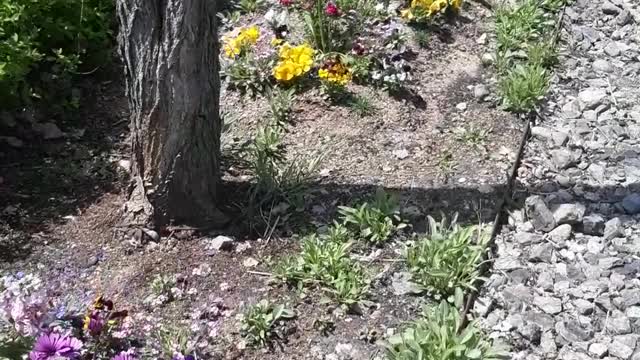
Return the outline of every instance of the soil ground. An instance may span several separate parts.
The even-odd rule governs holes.
[[[490,21],[488,10],[470,3],[460,21],[444,25],[441,36],[433,36],[428,48],[415,47],[417,56],[413,62],[413,101],[391,97],[385,92],[354,85],[350,90],[357,94],[367,93],[378,110],[372,116],[358,117],[349,108],[328,105],[317,92],[309,91],[299,96],[294,106],[295,121],[285,140],[291,158],[321,152],[325,154],[317,181],[308,188],[300,221],[285,225],[269,236],[242,231],[236,221],[233,227],[202,234],[187,230],[163,235],[162,241],[134,249],[121,237],[122,229],[117,227],[124,198],[124,174],[117,164],[126,150],[126,106],[122,81],[98,82],[89,102],[82,104],[85,134],[76,141],[34,142],[19,151],[2,148],[0,198],[2,215],[0,239],[1,269],[5,272],[21,271],[38,273],[61,293],[87,304],[97,293],[104,293],[130,312],[142,336],[161,323],[200,327],[202,345],[214,359],[315,359],[350,348],[352,358],[372,359],[382,350],[374,343],[419,313],[427,298],[394,295],[390,278],[403,267],[399,254],[410,231],[423,232],[425,215],[460,213],[461,222],[492,221],[520,140],[524,124],[492,103],[475,101],[471,88],[492,74],[479,61],[485,48],[476,41]],[[333,221],[337,206],[351,204],[373,194],[378,187],[399,195],[403,209],[410,211],[413,228],[381,249],[360,248],[355,251],[364,256],[375,254],[366,264],[373,282],[369,299],[373,305],[357,314],[346,313],[334,304],[324,304],[321,292],[304,293],[271,283],[268,274],[274,261],[299,249],[299,237]],[[284,340],[267,349],[238,349],[241,339],[235,315],[264,298],[287,304],[296,310],[298,317],[281,328]],[[237,120],[229,135],[237,144],[247,141],[265,112],[264,99],[251,100],[225,90],[222,100],[223,109]],[[179,286],[186,292],[182,298],[157,307],[145,303],[151,281],[157,274],[181,274]],[[247,176],[237,169],[225,169],[227,204],[242,203],[243,197],[235,194],[246,186]],[[206,245],[211,236],[231,235],[237,240],[234,252],[208,252]],[[460,130],[469,128],[490,130],[480,147],[459,140]],[[334,330],[324,334],[317,326],[328,321],[335,323]],[[258,261],[256,266],[244,266],[249,257]],[[200,310],[222,309],[220,314]],[[468,105],[461,111],[460,102]]]

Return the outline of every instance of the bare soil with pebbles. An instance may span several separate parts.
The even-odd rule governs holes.
[[[509,220],[496,239],[496,249],[492,272],[473,310],[491,337],[509,347],[512,359],[640,359],[640,28],[640,3],[632,0],[593,1],[577,0],[566,8],[563,25],[561,66],[557,72],[542,119],[534,126],[518,172],[514,206],[510,211]]]

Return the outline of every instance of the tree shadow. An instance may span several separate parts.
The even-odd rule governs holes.
[[[82,102],[76,113],[61,118],[41,107],[15,114],[17,124],[12,128],[2,130],[6,135],[20,138],[24,144],[18,148],[9,146],[4,142],[0,142],[0,230],[0,261],[12,262],[27,257],[36,243],[47,241],[44,231],[51,225],[62,223],[79,214],[106,193],[119,191],[123,173],[118,171],[118,153],[127,151],[128,111],[120,68],[115,64],[79,81],[74,88],[83,93]],[[65,133],[64,137],[46,141],[32,130],[29,122],[34,113],[37,122],[54,122]]]

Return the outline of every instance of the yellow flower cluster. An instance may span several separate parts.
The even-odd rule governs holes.
[[[279,61],[273,69],[273,74],[277,81],[288,82],[296,78],[309,72],[313,64],[314,50],[309,46],[305,44],[293,47],[286,43],[281,46],[279,53]]]
[[[323,67],[318,70],[318,75],[321,80],[326,81],[330,83],[335,85],[344,86],[350,82],[352,78],[351,71],[345,65],[340,62],[332,62]]]
[[[223,48],[225,53],[228,58],[234,58],[240,55],[244,51],[251,46],[256,44],[258,39],[260,35],[260,32],[257,26],[252,26],[244,29],[241,29],[238,35],[234,37],[226,37],[223,39],[224,43]]]
[[[407,9],[401,10],[401,16],[410,21],[416,19],[429,18],[439,13],[444,13],[447,9],[451,9],[452,11],[457,12],[460,10],[463,0],[412,0],[409,8]]]

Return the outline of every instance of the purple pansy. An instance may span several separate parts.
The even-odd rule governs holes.
[[[82,342],[74,337],[53,332],[55,333],[45,334],[38,337],[33,349],[29,354],[29,360],[48,360],[61,359],[77,359],[80,355],[80,350],[82,346]]]

